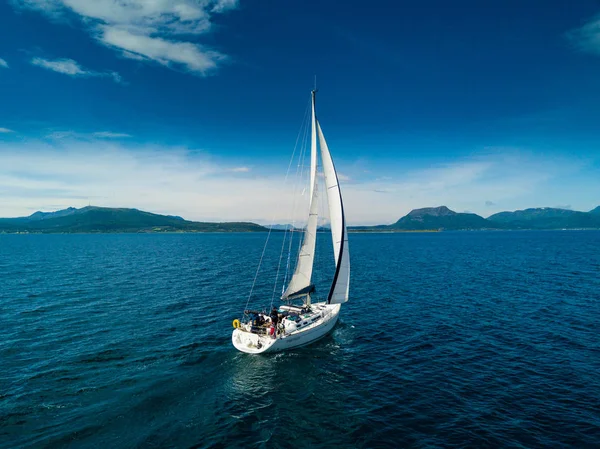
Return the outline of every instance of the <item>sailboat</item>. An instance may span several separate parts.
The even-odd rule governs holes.
[[[245,310],[242,319],[233,320],[232,344],[235,348],[246,353],[255,354],[281,351],[310,344],[328,334],[334,327],[338,320],[342,303],[349,301],[350,265],[348,239],[341,190],[337,173],[319,121],[316,115],[315,99],[317,90],[311,91],[311,128],[310,151],[309,203],[306,226],[293,273],[280,298],[282,304],[268,314],[264,312]],[[313,302],[311,297],[315,295],[315,285],[311,282],[315,257],[319,205],[318,184],[318,146],[320,150],[322,174],[326,189],[334,257],[333,278],[327,296],[320,301]]]

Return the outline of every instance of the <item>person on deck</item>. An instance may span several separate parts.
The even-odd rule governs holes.
[[[276,328],[279,320],[279,316],[278,313],[277,308],[273,307],[271,312],[270,315],[271,320],[273,325],[274,325]]]
[[[260,313],[258,313],[255,320],[254,321],[254,325],[258,327],[260,327],[264,325],[265,321],[264,316]]]
[[[278,326],[279,320],[279,316],[278,311],[276,307],[273,307],[271,312],[270,315],[271,321],[274,328],[274,336],[279,335],[281,331],[280,326]]]

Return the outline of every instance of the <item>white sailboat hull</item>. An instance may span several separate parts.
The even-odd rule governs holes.
[[[318,340],[328,334],[335,326],[338,320],[341,304],[335,304],[317,303],[312,306],[320,311],[321,315],[319,319],[313,323],[303,328],[281,335],[276,338],[266,335],[259,335],[240,328],[234,330],[232,334],[232,344],[240,351],[252,354],[269,353],[281,351],[308,345]]]

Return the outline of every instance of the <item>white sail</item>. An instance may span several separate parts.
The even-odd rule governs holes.
[[[290,298],[299,295],[311,292],[311,279],[313,267],[316,239],[316,235],[318,216],[318,210],[317,189],[315,185],[312,196],[307,226],[305,230],[303,242],[299,252],[295,270],[286,290],[282,295],[282,299]]]
[[[311,142],[311,160],[310,183],[310,199],[309,214],[302,244],[298,257],[294,273],[287,288],[283,294],[281,299],[291,299],[292,297],[311,293],[312,289],[311,279],[312,275],[315,251],[318,216],[318,200],[316,179],[317,164],[316,131],[315,100],[315,95],[313,91],[312,96],[312,119]]]
[[[317,120],[317,131],[318,135],[328,200],[334,256],[336,267],[334,277],[328,298],[328,303],[333,304],[343,303],[348,300],[350,276],[350,266],[348,242],[342,198],[337,175],[333,161],[319,123]]]

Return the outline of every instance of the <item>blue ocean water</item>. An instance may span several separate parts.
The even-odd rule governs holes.
[[[231,321],[243,311],[266,234],[82,235],[0,235],[0,448],[76,448],[195,447],[199,448],[378,447],[600,447],[600,231],[466,232],[350,235],[352,275],[350,303],[343,305],[341,319],[331,335],[309,347],[275,355],[251,356],[237,352],[231,344]],[[276,271],[282,234],[273,234],[252,304],[268,306],[273,295],[272,274]],[[330,243],[320,238],[325,256],[318,262],[329,267],[332,262]],[[326,274],[316,282],[327,283]]]

